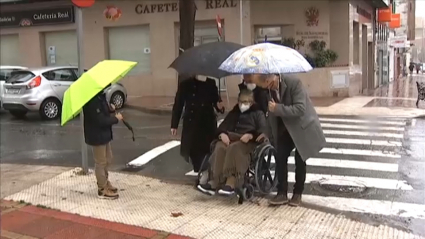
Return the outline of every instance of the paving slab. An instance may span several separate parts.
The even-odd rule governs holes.
[[[120,198],[114,201],[97,199],[96,194],[95,177],[91,175],[78,175],[78,169],[73,169],[23,191],[7,197],[5,199],[30,203],[38,207],[24,207],[21,211],[27,213],[38,212],[38,216],[48,216],[52,212],[69,212],[69,214],[58,216],[59,220],[77,220],[81,223],[88,225],[89,218],[100,219],[93,225],[107,229],[111,226],[107,223],[119,223],[156,231],[164,231],[175,235],[168,238],[180,238],[176,235],[194,238],[213,238],[217,239],[240,238],[254,238],[258,239],[275,238],[369,238],[377,239],[408,238],[425,238],[407,231],[382,224],[373,224],[354,220],[339,213],[335,214],[326,211],[303,207],[269,207],[265,198],[257,198],[238,206],[236,198],[209,197],[196,191],[190,186],[178,185],[165,183],[158,180],[138,175],[118,173],[111,173],[110,178],[113,184],[120,188]],[[316,199],[310,199],[307,194],[303,201],[307,204],[314,204]],[[52,208],[47,213],[39,207]]]
[[[0,164],[1,199],[7,196],[18,192],[49,179],[54,177],[63,172],[70,170],[70,168],[66,167],[42,166],[32,165],[10,164]]]
[[[107,238],[114,239],[118,238],[123,239],[161,239],[174,238],[189,239],[189,237],[183,237],[166,232],[151,230],[145,228],[126,225],[67,213],[45,208],[41,206],[30,206],[20,203],[1,200],[1,206],[7,206],[12,207],[13,211],[2,214],[1,219],[1,238],[14,239],[73,239],[77,238],[92,239],[103,239]]]

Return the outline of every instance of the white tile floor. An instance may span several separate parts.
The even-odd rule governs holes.
[[[412,234],[385,226],[378,227],[346,218],[340,215],[331,214],[301,207],[297,208],[286,207],[276,208],[268,207],[266,201],[262,199],[255,203],[246,203],[238,206],[235,199],[211,198],[199,193],[189,186],[182,186],[163,183],[157,180],[135,175],[116,173],[111,173],[110,177],[113,183],[123,190],[118,200],[112,201],[98,200],[96,194],[95,179],[93,175],[83,176],[75,176],[75,172],[72,170],[6,198],[8,200],[23,200],[30,203],[43,205],[63,211],[106,220],[144,227],[197,238],[232,239],[242,238],[247,239],[294,238],[298,239],[305,238],[371,238],[375,239],[410,238],[416,238]],[[173,217],[171,213],[183,213],[178,217]]]

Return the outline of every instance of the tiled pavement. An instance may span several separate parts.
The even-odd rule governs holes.
[[[0,239],[78,239],[82,238],[87,239],[143,239],[147,238],[154,239],[184,239],[189,237],[174,235],[169,233],[146,229],[139,227],[122,224],[62,212],[50,209],[40,206],[32,206],[21,203],[6,201],[1,201],[1,233]]]
[[[342,213],[335,213],[304,207],[269,207],[266,199],[256,197],[251,201],[238,206],[234,198],[212,198],[195,191],[192,186],[188,186],[164,183],[159,180],[131,174],[110,173],[112,183],[120,189],[120,199],[111,201],[96,199],[94,175],[78,175],[79,168],[61,174],[56,177],[18,193],[7,197],[5,200],[22,201],[37,205],[42,205],[54,209],[49,211],[38,206],[25,207],[2,215],[2,230],[44,238],[90,238],[86,236],[65,236],[65,232],[71,230],[75,227],[77,232],[84,230],[88,232],[102,230],[105,237],[94,234],[93,238],[136,238],[122,235],[115,237],[109,236],[116,233],[127,233],[133,235],[137,232],[140,238],[186,238],[163,234],[157,231],[165,231],[178,235],[206,239],[269,239],[273,238],[302,239],[331,238],[340,239],[344,238],[369,239],[400,239],[404,238],[421,239],[425,238],[400,228],[395,228],[385,223],[366,223],[359,217],[351,218]],[[305,195],[303,205],[317,205],[318,198]],[[58,233],[63,233],[60,237],[44,236],[54,230]],[[23,219],[14,219],[13,214],[24,215]],[[37,231],[33,229],[37,222],[44,222],[37,226]],[[61,210],[72,214],[63,214],[55,210]],[[45,224],[52,222],[50,228]],[[17,223],[25,223],[24,227]],[[424,209],[418,208],[418,213]],[[139,227],[152,229],[151,231]]]

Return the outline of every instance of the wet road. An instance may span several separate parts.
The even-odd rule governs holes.
[[[3,163],[15,163],[68,166],[81,166],[80,136],[81,138],[80,121],[77,119],[72,121],[64,127],[60,126],[59,121],[42,121],[37,114],[28,115],[28,118],[24,120],[18,120],[6,112],[0,112],[0,126],[1,136],[0,158]],[[123,113],[126,120],[132,125],[135,130],[136,142],[132,141],[130,132],[122,123],[114,127],[114,139],[113,143],[114,160],[112,169],[122,169],[128,161],[130,161],[149,150],[170,140],[169,131],[169,125],[170,121],[168,117],[145,114],[133,110],[125,109]],[[93,165],[90,148],[89,149],[89,166]]]
[[[321,116],[321,122],[328,142],[325,149],[316,157],[308,160],[308,172],[304,200],[319,207],[329,208],[351,214],[361,220],[369,220],[373,223],[387,223],[424,234],[425,214],[425,119],[386,118],[376,119],[336,116]],[[78,120],[74,120],[64,127],[59,126],[59,122],[42,122],[37,115],[31,115],[25,120],[18,120],[3,112],[0,115],[0,134],[1,140],[0,157],[2,163],[16,163],[49,165],[80,166],[80,138],[81,134]],[[136,142],[132,141],[130,132],[122,124],[114,127],[114,139],[113,143],[114,159],[112,170],[126,170],[126,164],[156,147],[159,147],[175,139],[169,135],[169,116],[150,115],[126,109],[123,114],[126,119],[135,128]],[[179,146],[176,146],[146,161],[143,166],[129,171],[175,183],[189,184],[195,182],[195,177],[190,174],[191,167],[179,156]],[[293,185],[294,162],[289,158],[290,184]],[[90,166],[94,164],[89,152]]]

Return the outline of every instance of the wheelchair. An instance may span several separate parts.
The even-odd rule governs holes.
[[[238,198],[238,204],[242,204],[246,200],[251,200],[256,192],[263,196],[270,194],[277,184],[277,180],[276,173],[270,172],[274,169],[275,165],[272,165],[272,159],[276,158],[277,151],[270,143],[267,139],[257,145],[254,150],[250,154],[250,164],[249,168],[245,174],[243,180],[242,185],[237,186],[235,189],[235,193]],[[208,181],[212,173],[210,162],[211,155],[218,140],[216,140],[210,144],[210,153],[205,156],[198,174],[197,183],[200,183],[202,176],[205,172],[208,172]]]

